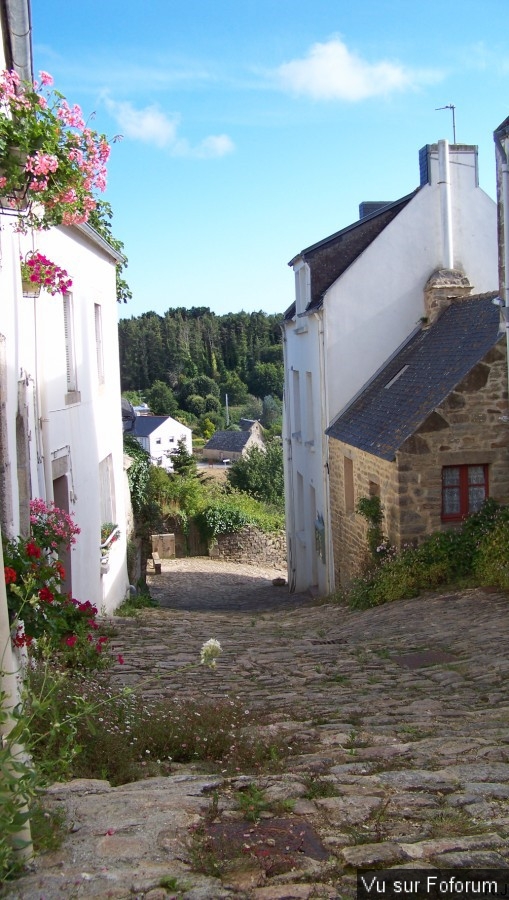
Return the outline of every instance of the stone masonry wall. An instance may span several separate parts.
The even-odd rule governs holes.
[[[286,536],[284,532],[270,533],[265,533],[252,526],[246,526],[240,531],[233,534],[226,534],[218,535],[216,542],[209,550],[209,556],[248,565],[257,565],[263,567],[273,567],[277,569],[286,569],[287,564],[286,551]]]
[[[399,482],[397,499],[400,509],[398,542],[419,542],[427,533],[452,527],[450,523],[441,523],[442,466],[489,464],[489,496],[501,503],[509,503],[509,424],[508,419],[506,351],[505,342],[501,341],[469,374],[447,398],[445,402],[433,412],[413,436],[404,443],[397,455]]]
[[[398,509],[396,504],[387,503],[385,498],[397,496],[397,471],[395,465],[331,438],[329,445],[330,491],[332,538],[336,587],[345,586],[358,574],[369,554],[367,542],[368,523],[364,517],[354,511],[359,499],[379,494],[385,513],[385,520],[382,527],[385,534],[397,530]],[[344,462],[345,457],[353,462],[353,488],[354,508],[347,508],[345,487]]]
[[[384,512],[383,530],[392,544],[399,547],[405,543],[417,544],[434,531],[449,529],[455,525],[441,522],[442,466],[489,464],[489,496],[502,503],[509,503],[509,436],[506,350],[504,341],[500,341],[402,446],[392,463],[332,439],[329,443],[331,517],[336,584],[345,586],[358,573],[367,554],[367,521],[351,508],[347,509],[345,485],[345,456],[353,462],[353,507],[363,497],[379,494]]]

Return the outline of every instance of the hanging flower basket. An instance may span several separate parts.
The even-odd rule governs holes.
[[[16,219],[16,230],[25,233],[30,229],[46,229],[58,224],[69,225],[86,222],[96,203],[93,194],[94,190],[104,191],[106,186],[106,164],[111,150],[105,137],[87,127],[78,106],[70,107],[61,94],[52,90],[53,79],[48,73],[40,72],[40,82],[22,82],[15,71],[3,70],[0,74],[0,207],[3,212],[12,214]]]
[[[44,255],[38,251],[28,252],[25,258],[20,257],[23,297],[38,297],[42,288],[53,296],[59,293],[63,294],[70,290],[73,283],[67,271],[50,260]]]
[[[41,288],[41,284],[34,283],[29,280],[22,279],[22,291],[23,297],[28,298],[38,298],[40,294]]]

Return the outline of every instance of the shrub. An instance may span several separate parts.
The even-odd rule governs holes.
[[[485,536],[480,543],[475,560],[475,575],[480,584],[494,586],[504,590],[509,590],[509,520],[504,516],[495,526],[492,532]]]
[[[364,608],[399,599],[415,596],[424,590],[435,589],[441,585],[456,583],[473,578],[484,584],[494,584],[504,589],[509,588],[509,559],[507,551],[509,534],[509,508],[499,506],[494,500],[488,500],[478,512],[467,518],[459,529],[431,534],[419,548],[406,547],[399,551],[392,548],[385,549],[385,557],[378,568],[368,567],[365,573],[354,581],[346,593],[346,599],[353,608]]]

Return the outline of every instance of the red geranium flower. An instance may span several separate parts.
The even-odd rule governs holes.
[[[70,647],[74,647],[78,639],[76,635],[71,635],[67,637],[66,636],[65,641],[66,645]]]
[[[57,560],[55,563],[55,569],[60,577],[63,581],[65,578],[65,570],[63,566],[60,561]]]
[[[46,585],[39,592],[39,596],[40,600],[45,602],[52,603],[54,599],[54,595]]]
[[[9,584],[15,582],[17,579],[17,573],[13,568],[9,567],[4,567],[5,584]]]
[[[37,558],[41,558],[41,549],[33,542],[31,541],[27,543],[26,548],[27,555]]]

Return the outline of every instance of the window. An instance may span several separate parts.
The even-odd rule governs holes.
[[[64,325],[66,365],[67,393],[77,392],[78,388],[77,383],[77,372],[75,346],[75,339],[73,313],[73,299],[71,294],[64,294],[63,300]]]
[[[459,520],[472,513],[478,511],[489,495],[488,486],[488,465],[462,465],[458,466],[447,466],[442,469],[442,520]]]
[[[100,304],[94,304],[95,333],[97,366],[98,381],[100,385],[104,383],[104,361],[103,350],[102,327],[102,313]]]

